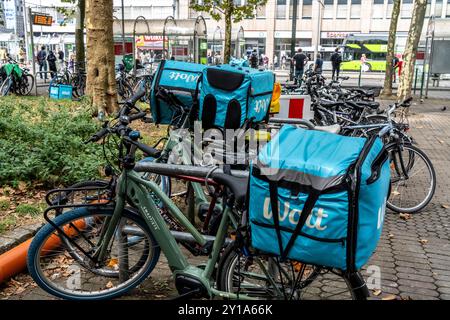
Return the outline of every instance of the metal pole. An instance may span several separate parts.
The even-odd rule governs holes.
[[[317,28],[316,43],[314,49],[314,55],[312,58],[312,59],[314,62],[316,58],[319,50],[319,46],[321,37],[320,38],[321,28],[321,11],[322,7],[324,4],[319,0],[318,1],[318,11],[317,24]]]
[[[35,79],[34,83],[35,87],[35,93],[37,97],[37,78],[36,69],[34,56],[35,58],[34,50],[34,37],[33,30],[32,17],[32,13],[31,8],[28,8],[28,13],[30,30],[30,34],[31,50],[31,59],[33,75],[34,75]]]
[[[417,79],[418,73],[418,69],[416,66],[415,72],[415,76],[414,85],[413,93],[415,96],[416,92]]]
[[[122,27],[122,55],[124,58],[125,54],[126,47],[125,44],[125,29],[124,12],[124,0],[121,0],[121,9]],[[133,58],[134,60],[134,57]]]
[[[360,66],[360,69],[358,81],[358,87],[361,87],[361,83],[362,71],[362,63]]]
[[[296,37],[297,18],[298,4],[298,0],[293,0],[293,14],[292,21],[291,42],[291,50],[290,54],[291,54],[290,75],[290,79],[292,82],[294,75],[294,66],[293,61],[292,59],[295,53]]]
[[[422,100],[423,96],[423,91],[425,75],[425,67],[427,62],[429,58],[428,53],[428,40],[429,38],[427,34],[426,38],[425,49],[425,55],[423,64],[422,69],[421,87],[420,90],[420,100]]]
[[[23,5],[23,16],[24,32],[24,36],[26,55],[26,61],[24,62],[28,63],[30,60],[30,51],[28,45],[28,33],[27,35],[28,30],[27,25],[27,14],[26,5],[25,1],[22,1]]]
[[[428,67],[426,83],[425,98],[428,99],[429,81],[430,76],[431,72],[431,66],[433,62],[433,49],[434,35],[434,31],[433,31],[431,36],[430,53],[429,59],[428,62]]]

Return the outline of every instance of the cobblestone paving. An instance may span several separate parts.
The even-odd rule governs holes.
[[[410,118],[411,134],[433,162],[437,176],[437,189],[433,200],[424,211],[413,215],[408,219],[403,219],[397,214],[391,212],[387,213],[382,237],[375,253],[368,264],[362,272],[363,276],[368,279],[379,270],[381,277],[381,288],[371,290],[373,299],[391,299],[395,298],[412,299],[450,299],[450,210],[448,206],[450,202],[450,173],[448,169],[450,164],[450,110],[440,111],[444,105],[449,104],[448,100],[434,100],[422,105],[416,105],[411,108],[413,114]],[[163,299],[176,296],[171,277],[166,261],[162,256],[151,276],[139,287],[120,299]],[[9,299],[54,299],[39,288],[34,288],[23,291],[20,295],[12,295]],[[324,288],[326,277],[311,292],[319,296]],[[190,261],[200,263],[203,259],[190,256]]]

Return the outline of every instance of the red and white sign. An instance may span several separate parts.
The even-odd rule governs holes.
[[[275,118],[304,119],[311,120],[315,119],[314,118],[314,113],[311,109],[311,99],[309,95],[282,95],[280,98],[280,108],[279,113],[274,115]]]

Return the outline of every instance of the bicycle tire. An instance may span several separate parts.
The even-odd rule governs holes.
[[[25,96],[29,95],[32,90],[34,86],[34,79],[33,75],[29,74],[24,74],[21,79],[20,84],[19,90],[21,95],[24,96]]]
[[[432,199],[434,195],[436,187],[436,175],[434,167],[430,159],[422,150],[411,144],[403,144],[403,148],[404,148],[416,154],[414,157],[418,156],[424,161],[427,168],[429,172],[428,172],[431,178],[429,191],[424,199],[417,205],[413,207],[400,207],[392,203],[393,192],[395,192],[395,188],[392,188],[392,175],[391,178],[391,190],[390,195],[387,201],[387,207],[391,210],[398,213],[415,213],[419,212],[425,208],[429,203]],[[397,144],[393,143],[386,147],[386,149],[391,155],[391,170],[392,168],[392,161],[394,161],[391,153],[397,151],[393,148],[397,148]],[[414,169],[414,164],[412,164],[409,170]],[[394,164],[394,169],[398,171],[398,168],[395,168],[396,164]],[[414,158],[413,161],[417,161]]]
[[[222,291],[235,293],[230,288],[230,277],[231,271],[229,270],[236,266],[238,254],[235,246],[232,242],[225,250],[219,262],[217,280],[218,289]],[[343,273],[340,276],[346,285],[346,289],[343,290],[349,293],[349,297],[353,300],[365,300],[368,295],[368,291],[364,281],[358,272],[355,274],[359,276],[350,278],[351,277],[347,274]],[[305,265],[309,270],[307,276],[301,281],[296,284],[303,290],[307,289],[321,274],[324,269],[322,267],[310,265]],[[287,296],[269,296],[268,299],[287,299]],[[266,255],[262,254],[261,257],[275,259],[273,256]],[[255,296],[258,298],[263,298],[260,296]],[[245,291],[241,294],[247,293]],[[291,260],[289,263],[293,263]]]
[[[72,289],[63,290],[58,288],[45,277],[45,272],[41,270],[40,261],[41,256],[45,259],[45,254],[41,251],[51,236],[55,234],[56,230],[51,224],[47,224],[39,230],[30,245],[27,258],[27,264],[30,274],[36,283],[45,291],[59,298],[74,300],[97,300],[110,299],[121,295],[134,288],[147,278],[154,268],[159,258],[160,252],[160,248],[157,244],[148,226],[140,216],[124,212],[122,217],[134,222],[138,225],[145,234],[151,243],[156,244],[150,247],[153,249],[152,254],[141,269],[138,274],[127,280],[114,289],[106,284],[103,294],[100,290],[90,294],[77,294],[69,291]],[[113,208],[98,208],[89,210],[85,207],[76,209],[58,216],[53,219],[53,223],[59,227],[63,227],[65,224],[92,216],[96,214],[104,216],[112,216],[113,212]],[[85,266],[81,266],[85,269]]]
[[[6,96],[11,93],[11,89],[13,82],[13,80],[11,76],[8,76],[3,82],[1,86],[0,87],[0,96]]]

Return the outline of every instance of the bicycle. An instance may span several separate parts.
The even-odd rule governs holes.
[[[344,126],[342,129],[349,135],[362,136],[378,135],[385,143],[385,148],[388,152],[390,156],[391,166],[391,189],[390,196],[387,202],[387,207],[392,210],[399,213],[415,213],[424,209],[432,199],[436,188],[436,174],[432,163],[428,157],[423,151],[413,144],[413,140],[404,133],[409,125],[401,123],[396,123],[392,118],[392,114],[400,107],[409,108],[412,97],[402,102],[393,104],[386,112],[386,121],[355,125]],[[421,184],[425,183],[426,189],[419,184]]]
[[[55,204],[46,210],[45,215],[48,222],[36,235],[30,246],[27,263],[31,275],[41,288],[58,297],[77,300],[113,298],[135,287],[147,277],[153,269],[159,257],[160,249],[164,252],[175,279],[175,285],[181,298],[219,297],[235,299],[255,299],[261,296],[221,289],[215,274],[229,230],[236,230],[236,241],[233,248],[244,248],[239,241],[242,227],[246,225],[240,213],[245,203],[247,172],[233,171],[233,176],[215,168],[163,164],[151,162],[135,164],[135,154],[138,149],[155,156],[157,152],[139,142],[139,132],[129,129],[130,117],[136,118],[146,116],[139,114],[127,116],[123,114],[118,123],[109,127],[104,127],[89,140],[97,141],[111,133],[120,137],[119,160],[121,171],[114,189],[116,193],[105,199],[101,197],[90,203],[68,204],[76,209],[61,214],[53,219],[48,218],[48,211],[63,209],[64,204]],[[177,177],[201,177],[224,186],[228,192],[224,198],[224,209],[215,238],[210,240],[199,232],[189,221],[174,203],[154,181],[143,179],[138,171],[148,171],[159,175]],[[193,266],[188,263],[160,212],[156,199],[162,202],[172,215],[209,255],[205,266]],[[282,277],[274,279],[275,271],[279,270],[279,264],[272,259],[268,266],[272,269],[271,273],[262,265],[272,297],[285,299],[302,297],[293,293],[309,285],[315,279],[307,277],[307,282],[298,279],[294,282],[284,283]],[[354,298],[365,298],[367,291],[361,276],[343,275],[349,282],[349,289]],[[230,283],[235,273],[221,275],[223,281]],[[253,261],[263,261],[266,255],[254,254]],[[303,275],[307,266],[300,266]],[[137,211],[129,211],[127,204]],[[316,270],[310,266],[307,270]]]
[[[0,96],[5,96],[11,93],[13,93],[24,96],[30,93],[34,85],[34,79],[33,75],[29,74],[29,69],[25,68],[20,68],[18,62],[8,56],[9,61],[10,62],[2,66],[2,73],[4,79],[0,87]]]
[[[86,75],[84,71],[84,66],[83,68],[84,63],[76,64],[76,71],[72,72],[69,67],[69,63],[66,61],[64,61],[64,66],[52,79],[49,85],[49,87],[56,85],[62,84],[67,85],[72,85],[72,94],[73,98],[77,99],[84,95],[85,91],[86,81]]]

